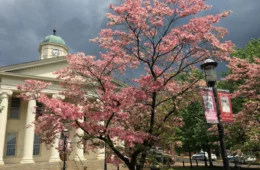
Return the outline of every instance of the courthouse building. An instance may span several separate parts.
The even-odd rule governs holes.
[[[59,81],[54,77],[58,76],[52,73],[59,69],[66,67],[67,63],[65,57],[68,52],[68,48],[62,38],[55,35],[55,29],[53,35],[46,36],[44,40],[40,44],[38,49],[39,53],[39,60],[35,61],[12,65],[8,66],[0,67],[0,96],[2,99],[1,105],[3,109],[0,114],[0,164],[19,163],[30,163],[46,161],[47,162],[53,162],[60,161],[59,153],[56,148],[59,142],[59,137],[55,141],[54,147],[47,148],[44,143],[39,143],[39,138],[34,132],[34,126],[27,128],[28,124],[35,120],[35,107],[38,103],[34,100],[26,101],[16,96],[21,92],[17,88],[17,84],[24,84],[24,81],[28,79],[32,79],[50,82],[53,84],[49,88],[44,90],[44,92],[53,97],[63,97],[57,94],[62,90],[59,85]],[[79,159],[83,160],[88,159],[104,159],[104,151],[101,149],[96,152],[91,152],[85,155],[83,147],[78,147],[73,145],[73,150],[68,159]],[[71,128],[69,131],[70,138],[73,143],[77,143],[77,137],[73,137],[76,130]],[[83,134],[82,130],[78,129],[76,133]]]

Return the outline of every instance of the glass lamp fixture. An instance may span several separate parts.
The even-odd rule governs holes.
[[[217,80],[217,77],[216,68],[218,64],[217,62],[211,59],[206,59],[200,67],[203,71],[205,76],[205,79],[209,87],[214,87]]]

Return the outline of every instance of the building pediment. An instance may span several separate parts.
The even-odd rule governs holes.
[[[43,60],[40,60],[29,62],[18,64],[2,67],[0,67],[0,73],[7,73],[5,74],[11,73],[8,75],[13,75],[17,74],[19,77],[20,75],[27,76],[33,76],[34,78],[38,77],[47,78],[55,78],[58,76],[53,74],[56,71],[63,68],[67,67],[66,57],[56,57],[56,58],[52,58]]]
[[[16,90],[17,85],[20,84],[24,84],[24,81],[30,79],[38,80],[47,82],[51,82],[53,84],[50,88],[58,90],[61,90],[59,83],[61,81],[56,78],[58,75],[54,74],[57,70],[64,68],[66,68],[68,65],[67,61],[65,57],[55,57],[57,58],[52,58],[41,60],[29,62],[18,64],[2,67],[0,67],[0,87],[5,89],[9,89]],[[128,86],[127,85],[120,81],[114,78],[113,82],[117,84],[119,87],[126,86]]]
[[[60,80],[56,79],[57,75],[53,74],[55,72],[60,69],[67,67],[68,65],[65,57],[55,57],[57,58],[52,58],[43,60],[39,60],[35,61],[12,65],[3,67],[0,67],[0,88],[7,89],[9,89],[15,91],[17,90],[17,85],[20,84],[24,84],[24,81],[30,79],[38,80],[47,82],[51,82],[52,84],[48,89],[54,92],[55,91],[61,91],[61,87],[59,85]]]

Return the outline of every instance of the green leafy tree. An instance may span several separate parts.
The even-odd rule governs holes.
[[[235,115],[235,122],[231,125],[226,126],[227,140],[227,145],[230,149],[234,151],[241,152],[248,155],[253,155],[260,158],[260,135],[259,122],[260,124],[259,103],[260,103],[259,98],[260,93],[259,84],[260,80],[259,75],[259,69],[260,47],[260,39],[253,39],[243,48],[238,48],[232,55],[229,65],[230,71],[224,75],[228,76],[227,80],[219,83],[218,87],[230,90],[232,94],[234,91],[234,97],[232,100],[232,105],[233,111]]]
[[[253,39],[247,43],[245,47],[243,48],[237,48],[237,49],[233,54],[232,52],[232,56],[237,58],[249,60],[250,63],[253,63],[254,61],[254,57],[260,58],[260,38],[258,39]]]
[[[213,166],[211,159],[211,149],[213,148],[214,144],[217,140],[217,135],[208,131],[211,126],[211,125],[207,123],[205,118],[204,111],[202,104],[198,99],[197,101],[190,103],[190,104],[187,108],[182,110],[180,114],[180,116],[182,116],[184,123],[185,124],[181,127],[177,128],[175,136],[176,140],[178,140],[182,142],[182,147],[178,149],[179,148],[176,149],[180,151],[178,152],[189,152],[190,160],[191,158],[191,153],[200,151],[201,149],[208,152],[209,157],[210,161],[210,166]]]

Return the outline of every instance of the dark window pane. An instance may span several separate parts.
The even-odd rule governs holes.
[[[10,117],[12,119],[18,119],[19,118],[20,106],[20,98],[12,98],[11,104]]]
[[[44,105],[42,103],[38,102],[35,104],[37,105],[36,110],[36,119],[41,116],[42,116],[42,114],[44,110]]]
[[[6,152],[6,156],[15,156],[16,148],[16,133],[8,133],[7,138],[7,143]]]
[[[33,155],[39,155],[40,153],[40,145],[39,136],[38,135],[34,135],[34,144],[33,151]]]

